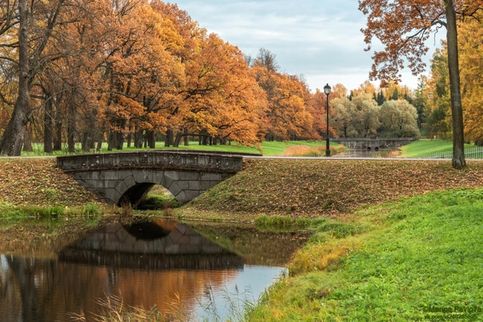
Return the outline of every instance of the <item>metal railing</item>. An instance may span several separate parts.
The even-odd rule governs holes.
[[[465,157],[468,159],[483,159],[483,146],[474,146],[470,147],[465,147]],[[452,157],[452,152],[441,152],[437,153],[433,153],[430,158],[441,159],[451,159]]]

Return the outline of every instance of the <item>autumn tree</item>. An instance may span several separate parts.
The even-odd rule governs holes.
[[[261,48],[258,55],[254,61],[253,64],[254,67],[263,67],[267,69],[268,71],[272,72],[276,72],[279,70],[279,66],[276,59],[276,55],[270,51],[264,48]]]
[[[266,117],[268,123],[267,132],[267,139],[272,140],[276,139],[281,140],[308,138],[320,138],[321,128],[325,129],[325,121],[321,120],[320,116],[325,114],[321,111],[324,100],[320,92],[313,97],[310,92],[307,85],[300,77],[279,72],[275,55],[267,50],[261,49],[258,55],[254,61],[252,67],[259,85],[265,91],[268,102]]]
[[[355,128],[358,133],[358,137],[369,138],[376,137],[380,126],[379,113],[379,108],[376,101],[374,100],[372,95],[368,94],[360,94],[362,95],[355,96],[352,100],[352,102],[355,106],[356,113],[354,115],[354,119],[353,124]]]
[[[431,63],[431,74],[430,78],[426,80],[424,94],[427,101],[429,109],[428,128],[429,134],[433,137],[435,136],[445,138],[451,136],[451,115],[449,85],[449,76],[445,49],[438,49],[433,56]]]
[[[353,125],[353,118],[356,112],[355,104],[347,97],[342,97],[336,99],[332,101],[333,119],[333,123],[338,137],[348,138],[349,137],[358,137],[359,134]]]
[[[0,154],[15,155],[20,155],[24,140],[26,127],[29,121],[31,111],[30,108],[30,94],[35,77],[39,72],[53,57],[44,57],[44,51],[58,23],[58,19],[61,11],[65,4],[65,0],[49,1],[50,2],[18,0],[17,12],[16,16],[18,20],[18,24],[10,23],[10,28],[15,28],[18,26],[16,47],[18,52],[18,60],[6,58],[18,65],[18,91],[12,115],[0,143]]]
[[[467,19],[459,23],[459,38],[458,40],[460,52],[460,62],[461,84],[463,108],[465,123],[465,132],[466,138],[475,142],[480,145],[483,145],[483,83],[482,79],[483,69],[483,44],[481,40],[483,39],[483,14],[480,12],[477,17],[479,19]]]
[[[327,98],[324,92],[317,88],[316,90],[311,96],[310,102],[308,106],[309,113],[312,115],[313,123],[313,128],[316,133],[316,136],[320,138],[325,137],[326,133],[326,102]]]
[[[303,138],[311,138],[314,134],[314,123],[313,116],[310,112],[309,105],[310,95],[307,87],[298,77],[271,71],[264,67],[255,65],[254,70],[259,85],[265,91],[268,102],[267,117],[268,123],[267,138],[271,140],[275,139],[284,140]]]
[[[382,136],[391,137],[419,137],[420,133],[417,124],[417,109],[406,100],[400,99],[402,100],[391,100],[384,103],[381,107],[379,113],[379,119],[381,123],[381,126],[379,130]]]
[[[460,169],[465,167],[463,117],[461,98],[458,47],[457,20],[467,17],[474,17],[483,6],[483,0],[396,0],[392,1],[380,0],[359,0],[359,9],[368,17],[367,26],[363,30],[365,41],[368,45],[367,50],[370,50],[373,38],[378,38],[384,46],[383,50],[376,52],[373,57],[374,62],[370,78],[380,78],[390,80],[398,80],[400,76],[400,71],[407,59],[409,67],[414,74],[420,74],[425,67],[422,57],[428,50],[426,43],[432,33],[441,28],[446,28],[447,32],[448,55],[450,82],[453,136],[453,167]]]
[[[483,52],[479,34],[481,34],[481,22],[468,19],[459,23],[459,36],[461,82],[465,131],[465,135],[467,139],[478,143],[483,141],[483,108],[481,104],[481,94],[482,90],[481,73],[481,63]],[[425,81],[423,95],[430,109],[428,128],[431,134],[445,137],[449,136],[451,120],[450,104],[448,64],[446,43],[443,43],[443,47],[437,50],[431,61],[431,72],[429,77]]]
[[[367,138],[376,137],[380,126],[379,115],[379,107],[371,94],[367,93],[360,93],[356,96],[352,97],[352,100],[347,97],[342,97],[334,99],[332,102],[334,113],[333,117],[335,129],[339,137],[346,137]]]

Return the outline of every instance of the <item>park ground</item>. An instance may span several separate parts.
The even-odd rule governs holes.
[[[156,150],[167,150],[209,151],[254,154],[262,154],[265,156],[289,156],[318,157],[325,156],[325,141],[265,141],[260,144],[252,147],[241,145],[235,142],[227,145],[199,145],[198,142],[189,142],[188,146],[181,145],[179,148],[165,147],[163,142],[156,142]],[[435,139],[436,140],[423,139],[411,143],[400,148],[399,157],[416,158],[443,158],[450,159],[452,155],[452,141]],[[51,154],[43,153],[43,144],[33,144],[33,150],[30,152],[23,151],[21,155],[30,157],[47,156],[60,156],[68,154],[65,146],[63,150],[56,151]],[[466,157],[472,159],[483,159],[483,147],[478,147],[473,144],[465,144],[465,150]],[[128,152],[139,151],[139,149],[125,145],[123,150],[108,151],[105,143],[99,153],[117,152]],[[331,141],[331,150],[334,155],[345,151],[345,146]],[[83,153],[79,144],[76,153]]]
[[[199,219],[219,221],[247,221],[263,229],[286,230],[310,230],[313,235],[307,244],[295,255],[290,264],[290,275],[274,285],[255,308],[248,312],[247,320],[259,321],[342,320],[451,320],[478,320],[481,316],[481,255],[479,251],[483,234],[480,217],[483,212],[483,161],[469,161],[467,170],[452,170],[450,161],[366,160],[248,160],[240,173],[218,185],[186,207],[168,212],[172,216],[187,220]],[[16,250],[28,240],[35,244],[54,243],[57,238],[69,238],[69,229],[88,229],[106,220],[117,210],[104,204],[55,167],[55,160],[51,158],[0,159],[0,216],[3,222],[0,226],[0,243],[4,250]],[[40,223],[32,227],[32,218]],[[54,223],[41,219],[55,219]]]

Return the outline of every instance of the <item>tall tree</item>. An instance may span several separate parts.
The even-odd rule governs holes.
[[[478,19],[467,19],[459,24],[459,37],[461,81],[462,99],[465,124],[465,138],[473,141],[480,145],[483,145],[483,51],[483,12],[479,12]]]
[[[363,30],[365,41],[368,45],[367,50],[370,50],[373,38],[378,38],[384,46],[384,50],[375,52],[371,78],[379,78],[391,80],[398,80],[406,58],[409,63],[409,67],[414,74],[420,74],[426,67],[421,57],[429,50],[425,43],[433,32],[444,27],[447,31],[448,55],[449,66],[453,132],[453,167],[460,169],[465,167],[463,117],[461,98],[458,57],[457,20],[466,17],[475,17],[483,7],[483,0],[396,0],[392,1],[382,0],[359,0],[359,9],[368,16],[367,25]]]
[[[30,93],[35,76],[39,73],[43,66],[51,59],[43,56],[44,51],[53,32],[57,22],[61,9],[64,5],[64,0],[59,0],[50,2],[18,0],[18,92],[12,116],[3,135],[0,145],[0,154],[15,155],[20,155],[23,144],[25,134],[25,130],[30,118]]]

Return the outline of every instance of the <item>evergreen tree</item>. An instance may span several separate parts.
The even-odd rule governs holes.
[[[376,100],[379,106],[382,106],[386,100],[384,95],[381,89],[377,95],[377,96]]]

